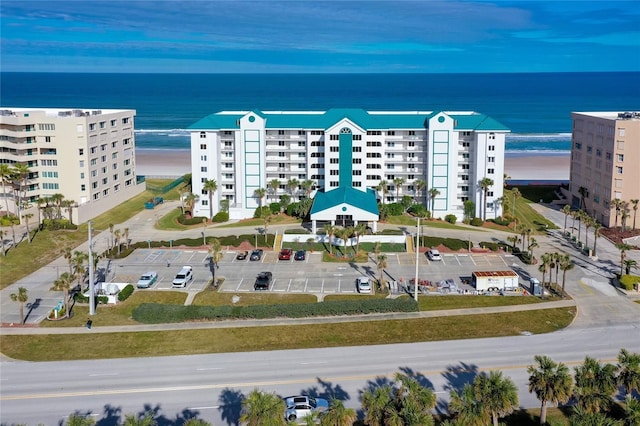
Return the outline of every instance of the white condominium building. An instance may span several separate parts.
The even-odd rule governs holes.
[[[277,200],[280,195],[291,193],[287,182],[311,180],[318,190],[326,193],[344,186],[365,192],[386,181],[386,190],[376,192],[375,197],[383,203],[395,202],[407,195],[426,205],[430,211],[433,205],[427,191],[435,187],[439,193],[433,200],[434,217],[442,218],[448,214],[455,214],[460,221],[464,216],[463,203],[468,200],[475,202],[476,216],[483,216],[482,202],[487,204],[487,218],[501,215],[501,208],[497,201],[503,193],[505,136],[509,131],[506,127],[488,116],[474,112],[414,111],[367,111],[360,109],[331,109],[327,111],[222,111],[205,117],[191,126],[191,155],[193,192],[200,196],[193,213],[199,216],[209,216],[209,197],[203,189],[205,180],[215,180],[218,188],[213,197],[213,213],[220,211],[220,200],[229,200],[231,219],[251,218],[260,201],[254,192],[258,189],[268,189],[267,201]],[[487,177],[494,182],[484,199],[478,183]],[[305,196],[299,186],[293,193],[293,201]],[[279,187],[274,195],[270,189],[270,183],[279,179]],[[421,181],[427,185],[420,188],[415,184]]]
[[[80,224],[116,206],[145,190],[145,184],[137,184],[135,169],[134,110],[99,110],[44,108],[18,108],[0,107],[0,163],[7,164],[12,167],[21,164],[28,166],[29,173],[23,186],[25,197],[33,205],[38,198],[50,197],[54,194],[62,194],[65,200],[73,202],[72,215],[74,223]],[[2,195],[15,203],[14,189],[9,185],[5,185]],[[7,209],[3,198],[0,209]],[[10,209],[14,214],[17,208],[14,204]]]

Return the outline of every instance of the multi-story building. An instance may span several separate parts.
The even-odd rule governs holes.
[[[618,219],[617,227],[621,225],[622,211],[616,211],[614,200],[618,199],[629,203],[634,199],[640,199],[640,112],[573,112],[572,117],[573,122],[570,181],[571,203],[573,207],[583,209],[603,225],[607,227],[615,226],[616,215]],[[632,215],[637,212],[631,210],[628,214]]]
[[[454,213],[460,220],[464,217],[463,203],[468,200],[475,202],[476,216],[481,216],[483,210],[481,204],[486,201],[488,218],[499,216],[501,211],[498,199],[502,198],[504,175],[504,150],[507,128],[492,118],[475,112],[367,111],[360,109],[333,109],[326,111],[225,111],[211,114],[190,126],[193,192],[200,197],[194,208],[194,215],[209,216],[209,197],[203,189],[205,180],[215,180],[218,188],[213,197],[213,212],[220,211],[220,200],[228,200],[230,217],[237,219],[251,217],[261,201],[256,196],[256,189],[267,189],[267,201],[276,200],[283,194],[291,194],[294,200],[305,196],[300,185],[291,191],[291,182],[312,181],[317,189],[328,192],[341,186],[341,181],[358,190],[376,189],[384,180],[386,187],[377,193],[377,199],[385,203],[395,202],[407,195],[433,209],[435,218]],[[478,183],[485,177],[493,181],[485,201]],[[272,193],[269,186],[274,179],[279,181],[277,191]],[[428,191],[433,187],[440,193],[431,201]],[[349,134],[349,142],[344,144],[344,135]],[[350,148],[348,155],[339,151]]]
[[[116,206],[144,190],[145,184],[138,184],[135,169],[134,110],[93,110],[46,108],[13,108],[1,107],[0,112],[0,163],[12,165],[23,164],[28,166],[28,174],[23,186],[25,199],[33,205],[37,199],[59,194],[76,205],[71,210],[74,223],[82,223]],[[2,195],[15,203],[14,189],[5,185],[5,191]],[[26,207],[13,204],[13,210]],[[4,199],[0,204],[5,207]]]

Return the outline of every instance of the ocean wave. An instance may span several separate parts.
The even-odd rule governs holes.
[[[550,140],[555,141],[571,141],[572,133],[511,133],[506,135],[506,141],[538,141]]]
[[[187,129],[135,129],[135,134],[148,134],[167,135],[172,136],[176,135],[183,136],[190,136],[191,131]]]
[[[518,155],[522,154],[531,155],[570,155],[571,151],[570,150],[552,149],[505,149],[505,155]]]

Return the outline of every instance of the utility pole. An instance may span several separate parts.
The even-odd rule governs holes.
[[[418,217],[417,220],[416,244],[416,265],[415,269],[414,292],[414,298],[417,303],[418,300],[418,286],[419,264],[419,258],[420,236],[420,217]]]
[[[90,305],[89,314],[91,315],[95,315],[95,300],[94,279],[94,275],[93,254],[92,249],[93,245],[92,240],[92,221],[88,221],[88,246],[89,250],[88,257],[89,283],[89,301]]]

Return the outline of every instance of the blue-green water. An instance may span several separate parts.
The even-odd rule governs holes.
[[[121,108],[137,110],[136,125],[136,142],[140,149],[189,149],[187,127],[204,116],[222,110],[325,110],[331,108],[361,108],[371,110],[446,110],[453,111],[474,110],[491,116],[509,127],[513,133],[507,139],[507,153],[554,153],[570,151],[571,111],[613,111],[640,110],[640,73],[548,73],[526,74],[232,74],[108,74],[0,73],[0,103],[5,107]]]

